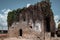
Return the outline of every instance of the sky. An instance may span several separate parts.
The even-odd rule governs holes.
[[[1,29],[6,30],[8,29],[7,24],[7,16],[8,12],[13,10],[16,9],[20,8],[27,7],[30,5],[36,4],[37,2],[41,2],[43,0],[0,0],[0,30],[3,30]],[[60,0],[50,0],[51,4],[51,8],[54,14],[54,19],[56,23],[56,28],[58,24],[59,23],[57,23],[60,18]]]

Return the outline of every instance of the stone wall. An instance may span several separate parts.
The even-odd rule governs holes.
[[[30,5],[27,9],[26,7],[21,13],[20,11],[19,18],[19,22],[18,23],[16,22],[13,23],[11,27],[10,25],[8,32],[9,31],[8,33],[9,37],[18,37],[19,35],[19,30],[22,29],[22,37],[26,37],[26,35],[30,35],[30,34],[35,36],[39,38],[40,38],[40,35],[42,35],[42,40],[44,37],[44,32],[48,32],[45,30],[49,28],[46,28],[46,26],[49,27],[50,27],[50,31],[48,31],[54,34],[55,32],[55,25],[53,13],[51,9],[51,5],[48,3],[44,1],[41,2],[34,5]],[[33,29],[37,26],[34,25],[38,22],[41,26],[41,33],[39,29],[39,31]],[[32,28],[29,27],[32,26]],[[48,25],[49,22],[49,26]],[[33,27],[32,25],[33,23]],[[46,20],[46,18],[47,18],[47,19]],[[38,20],[38,21],[37,22],[37,20]],[[48,20],[50,21],[47,21]],[[48,23],[47,24],[47,22],[48,22]]]

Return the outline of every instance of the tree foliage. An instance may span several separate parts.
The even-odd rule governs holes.
[[[11,26],[13,22],[19,21],[18,20],[18,16],[19,14],[17,9],[17,11],[15,10],[11,11],[13,12],[9,12],[7,18],[8,26]]]
[[[25,8],[25,7],[22,9],[18,8],[17,10],[12,10],[14,11],[8,12],[7,20],[8,26],[8,27],[12,25],[13,22],[18,22],[19,20],[19,15]]]

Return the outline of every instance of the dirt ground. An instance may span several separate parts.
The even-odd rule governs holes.
[[[19,38],[15,37],[11,37],[7,38],[0,38],[0,40],[40,40],[38,39],[34,38],[36,39],[32,38],[27,38],[17,37]],[[60,40],[60,37],[52,38],[54,37],[50,38],[52,39],[48,38],[49,39],[45,38],[45,40],[47,40]],[[44,40],[44,39],[43,38],[43,40]]]
[[[28,34],[23,35],[25,36],[13,37],[1,38],[0,39],[1,40],[60,40],[60,37],[57,37],[55,34],[55,37],[51,37],[49,32],[48,34],[47,32],[47,35],[45,32],[45,39],[41,36],[44,36],[42,35],[39,37],[38,37],[34,35]]]

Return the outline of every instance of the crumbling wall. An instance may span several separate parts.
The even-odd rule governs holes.
[[[44,1],[40,2],[34,5],[31,5],[28,8],[24,8],[20,10],[18,19],[20,20],[18,22],[20,23],[16,25],[14,25],[14,27],[12,27],[11,26],[9,27],[9,35],[10,35],[10,33],[13,33],[11,35],[13,35],[16,36],[17,35],[18,36],[19,35],[19,29],[22,29],[23,30],[23,34],[27,33],[26,34],[30,34],[31,33],[31,31],[33,31],[33,30],[29,30],[29,26],[31,26],[32,24],[31,25],[29,24],[31,19],[34,26],[32,27],[35,28],[35,22],[37,23],[36,21],[38,20],[38,22],[41,22],[41,30],[42,30],[42,32],[44,33],[44,32],[47,32],[46,29],[50,28],[49,32],[53,33],[53,34],[55,33],[55,22],[54,22],[54,16],[52,10],[51,10],[51,5],[48,3]],[[46,28],[47,25],[50,27]],[[47,21],[48,19],[49,21]],[[24,23],[23,25],[22,23]],[[37,34],[38,32],[36,32]],[[15,20],[16,23],[16,20]],[[46,19],[46,18],[48,18]],[[47,22],[49,22],[47,23]],[[50,23],[48,24],[48,23]],[[14,30],[12,31],[12,30]],[[17,31],[15,32],[15,31]],[[14,22],[13,22],[14,23]],[[21,23],[21,24],[20,24]],[[13,24],[12,24],[13,25]],[[11,31],[11,32],[10,31]],[[39,33],[40,34],[40,33]]]

